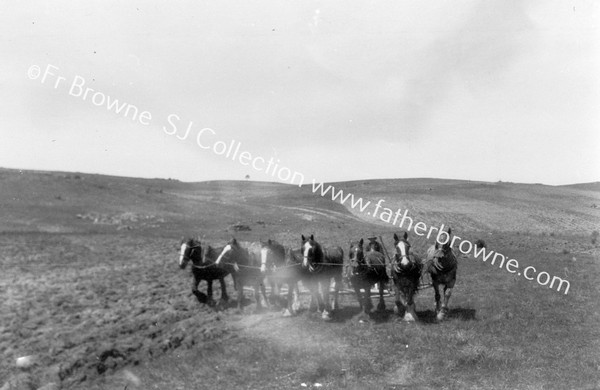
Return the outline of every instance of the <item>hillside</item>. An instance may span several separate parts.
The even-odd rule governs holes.
[[[129,178],[73,173],[22,171],[1,169],[0,174],[0,205],[3,211],[0,232],[22,231],[71,232],[110,232],[116,229],[166,235],[194,232],[212,235],[216,232],[229,232],[234,225],[246,225],[257,235],[266,224],[281,230],[281,235],[294,232],[315,229],[315,225],[335,226],[337,222],[360,219],[368,224],[377,223],[380,229],[394,227],[359,211],[332,201],[329,192],[325,197],[312,192],[310,185],[301,187],[265,182],[221,181],[186,183],[174,180]],[[380,198],[384,208],[408,210],[414,221],[422,221],[428,225],[450,224],[461,230],[477,232],[563,233],[588,235],[600,227],[600,207],[600,192],[590,190],[598,184],[566,186],[550,186],[535,184],[494,183],[433,179],[390,179],[332,183],[335,188],[372,202],[372,207]]]
[[[422,221],[428,225],[437,226],[443,223],[458,227],[462,230],[490,232],[553,233],[564,232],[582,234],[587,234],[600,227],[600,209],[592,206],[600,204],[600,193],[588,191],[586,186],[583,190],[578,187],[550,186],[537,184],[493,183],[451,180],[427,179],[399,179],[397,180],[377,180],[336,183],[335,187],[369,199],[375,204],[380,198],[384,200],[383,206],[395,210],[400,207],[403,212],[407,209],[415,221]],[[372,221],[372,218],[351,210],[363,219]]]
[[[267,224],[274,226],[307,226],[316,219],[326,216],[330,224],[339,219],[355,219],[343,206],[319,197],[309,195],[306,190],[298,192],[296,187],[272,183],[250,182],[221,182],[183,183],[175,180],[141,179],[75,173],[41,172],[10,170],[0,170],[0,204],[4,215],[0,223],[0,232],[105,233],[123,230],[168,236],[172,234],[224,232],[236,225],[245,225],[257,232]]]

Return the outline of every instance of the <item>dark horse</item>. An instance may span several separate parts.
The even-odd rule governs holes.
[[[451,228],[447,228],[448,241],[443,244],[437,242],[428,249],[427,254],[427,271],[430,274],[435,294],[436,308],[436,317],[439,322],[444,319],[448,311],[448,303],[454,286],[456,281],[457,267],[458,264],[457,259],[453,252],[451,247],[452,235]],[[441,298],[439,289],[440,285],[444,285],[444,298],[443,303],[440,302]]]
[[[418,319],[415,309],[414,296],[418,290],[422,268],[422,264],[421,259],[411,252],[409,243],[407,240],[407,232],[404,232],[403,237],[400,239],[397,234],[394,234],[394,245],[396,250],[393,261],[391,273],[395,288],[395,301],[398,311],[399,316],[404,311],[403,320],[407,322],[412,322]]]
[[[331,279],[334,278],[335,283],[333,311],[339,309],[338,296],[342,281],[343,253],[342,248],[338,246],[329,248],[325,248],[315,241],[312,234],[308,239],[302,234],[301,239],[302,269],[304,270],[302,277],[303,284],[306,284],[311,292],[312,300],[317,306],[317,310],[322,311],[322,318],[330,321],[332,309],[329,299]],[[321,291],[319,294],[319,287]]]
[[[206,303],[214,306],[212,284],[213,280],[219,280],[221,287],[221,300],[227,302],[229,298],[227,294],[224,279],[231,271],[216,266],[209,256],[207,256],[205,251],[198,239],[188,238],[181,241],[179,264],[181,269],[185,269],[191,259],[191,272],[193,276],[192,288],[192,292],[201,303]],[[204,294],[198,290],[199,283],[205,279],[207,283],[207,294]]]
[[[377,307],[379,311],[385,310],[384,293],[384,287],[389,280],[386,270],[386,264],[384,255],[376,248],[380,248],[378,242],[371,240],[367,246],[367,250],[366,255],[363,249],[364,240],[350,242],[349,259],[349,263],[345,265],[344,269],[345,277],[349,280],[355,291],[360,306],[363,310],[362,314],[368,314],[372,308],[371,294],[370,289],[376,282],[379,286],[379,303]],[[360,293],[362,288],[364,295]]]
[[[256,243],[249,244],[249,249],[242,247],[234,237],[228,242],[219,255],[215,262],[219,266],[233,267],[231,273],[233,277],[238,296],[238,309],[242,309],[244,295],[243,288],[246,285],[253,286],[256,303],[256,310],[260,311],[262,307],[259,291],[262,292],[266,305],[269,305],[263,281],[266,275],[261,271],[261,267],[260,251],[261,245]]]

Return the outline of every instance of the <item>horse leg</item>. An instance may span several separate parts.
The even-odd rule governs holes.
[[[414,295],[416,288],[418,284],[418,279],[414,285],[409,286],[406,292],[407,304],[406,312],[404,316],[403,320],[407,322],[415,322],[418,318],[415,311]]]
[[[275,293],[274,284],[270,276],[267,276],[265,279],[266,281],[269,285],[270,290],[267,302],[274,303],[275,301]]]
[[[333,310],[339,310],[340,308],[339,299],[338,301],[339,296],[339,292],[342,285],[342,275],[340,274],[335,276],[334,281],[335,282],[334,291]]]
[[[321,284],[324,304],[324,309],[322,315],[322,319],[325,320],[331,320],[331,307],[330,296],[331,278],[327,277]]]
[[[256,307],[255,312],[259,312],[262,310],[262,306],[260,294],[261,285],[260,281],[256,280],[254,284],[254,295],[256,303]]]
[[[438,314],[441,308],[441,302],[440,304],[441,295],[440,297],[439,287],[440,287],[439,283],[436,279],[432,278],[432,285],[434,290],[435,296],[436,309],[435,310],[436,314]]]
[[[244,282],[240,276],[238,276],[235,283],[237,291],[238,309],[239,311],[243,311],[244,292],[243,290]]]
[[[399,311],[399,315],[402,317],[403,321],[409,322],[414,320],[410,311],[411,309],[409,302],[409,294],[406,290],[405,286],[404,289],[400,289],[399,295],[400,303],[402,304],[403,308],[403,310],[401,314]]]
[[[352,283],[357,299],[357,300],[359,304],[359,308],[364,312],[364,306],[362,297],[361,293],[361,289],[359,287],[357,283]]]
[[[293,302],[292,307],[295,313],[296,312],[301,308],[300,298],[299,295],[300,294],[298,282],[296,281],[292,284],[288,286],[293,290]]]
[[[294,299],[295,293],[294,287],[293,283],[288,281],[287,303],[287,306],[283,313],[284,318],[285,317],[290,317],[296,315],[295,304],[296,303]]]
[[[371,296],[371,284],[365,281],[363,287],[364,287],[365,313],[368,314],[372,311],[373,306]]]
[[[269,283],[270,289],[270,295],[269,299],[272,304],[276,305],[276,307],[280,307],[281,305],[281,283],[278,283],[272,276],[268,276],[267,279]]]
[[[377,308],[378,311],[383,311],[385,310],[384,293],[384,283],[380,281],[378,284],[379,290],[379,302]]]
[[[309,311],[312,312],[318,311],[322,311],[324,305],[322,296],[321,287],[321,281],[315,278],[306,284],[311,294],[311,301],[309,307]]]
[[[397,309],[397,313],[400,317],[404,316],[405,311],[405,307],[402,301],[403,298],[400,289],[399,283],[398,281],[394,281],[395,298],[395,302]]]
[[[278,303],[281,307],[283,305],[282,290],[283,286],[283,282],[278,282],[277,284],[276,282],[277,290],[277,295]],[[292,283],[288,283],[288,288],[292,288],[293,286],[293,284]]]
[[[270,303],[266,293],[266,287],[264,281],[264,279],[263,279],[259,281],[259,282],[262,295],[265,301],[265,306],[266,304],[267,309],[270,309]]]
[[[325,308],[325,303],[323,298],[324,294],[323,289],[323,282],[319,280],[318,279],[316,283],[317,299],[317,310],[321,312],[326,309]]]
[[[213,299],[213,280],[211,279],[207,279],[207,304],[210,306],[214,306],[215,304],[214,300]]]
[[[283,284],[282,282],[274,279],[272,279],[271,284],[272,282],[271,288],[275,293],[275,298],[274,296],[276,308],[277,307],[278,308],[282,307],[283,303],[283,298],[282,300],[281,292]],[[291,287],[291,286],[288,282],[288,286]]]
[[[437,316],[438,320],[442,320],[446,317],[448,310],[448,303],[451,296],[452,290],[452,288],[448,288],[445,284],[444,289],[444,299],[442,304],[441,309]]]
[[[207,302],[207,296],[198,290],[198,286],[200,283],[202,279],[197,278],[194,274],[194,276],[192,279],[192,292],[199,302],[199,303],[206,304]]]
[[[221,291],[221,300],[225,302],[227,302],[229,299],[226,288],[226,285],[223,277],[218,280],[220,281]]]
[[[318,310],[318,305],[320,300],[318,283],[314,281],[306,281],[306,284],[303,283],[308,289],[310,293],[311,299],[309,306],[309,312],[313,312]]]
[[[279,308],[283,305],[282,290],[283,285],[283,281],[279,280],[274,280],[274,285],[276,289],[276,301]],[[293,284],[289,283],[288,284],[288,288],[291,288]]]

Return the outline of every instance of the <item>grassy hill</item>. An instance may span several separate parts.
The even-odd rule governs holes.
[[[355,218],[384,227],[392,227],[357,210],[332,201],[330,194],[324,197],[312,192],[310,185],[301,187],[264,182],[220,181],[185,183],[174,180],[129,178],[73,173],[22,171],[1,169],[0,174],[0,201],[4,214],[0,224],[0,232],[22,231],[71,232],[107,232],[124,229],[165,234],[194,231],[209,234],[227,231],[232,225],[243,224],[258,232],[267,224],[287,232],[311,229],[320,224],[332,225]],[[415,221],[422,221],[431,226],[451,225],[461,230],[488,232],[574,233],[588,235],[599,226],[600,217],[600,196],[600,191],[593,191],[597,184],[566,186],[553,186],[505,183],[491,183],[434,179],[398,179],[331,183],[335,188],[375,203],[382,198],[384,208],[408,210]]]
[[[497,231],[503,232],[560,233],[564,232],[583,234],[589,234],[599,227],[600,209],[592,206],[600,204],[600,193],[588,190],[594,185],[560,186],[549,186],[537,184],[493,183],[452,180],[427,179],[401,179],[397,180],[379,180],[338,183],[336,187],[355,194],[367,197],[374,202],[384,198],[384,205],[395,211],[397,208],[408,209],[411,216],[430,225],[450,224],[462,230],[490,232]]]
[[[194,232],[204,234],[227,231],[232,225],[243,224],[259,231],[266,224],[273,226],[305,226],[318,217],[318,212],[303,209],[307,207],[322,210],[334,219],[353,219],[352,215],[342,206],[323,198],[309,195],[306,188],[299,192],[296,187],[280,184],[261,182],[221,182],[183,183],[175,180],[141,179],[74,173],[40,172],[2,169],[0,173],[0,204],[5,214],[0,223],[0,232],[36,232],[79,233],[112,232],[122,230],[164,235]]]

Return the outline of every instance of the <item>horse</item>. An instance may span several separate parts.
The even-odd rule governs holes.
[[[384,293],[384,287],[389,280],[386,270],[386,264],[384,255],[376,248],[380,248],[378,242],[371,240],[367,245],[366,255],[363,249],[364,240],[361,237],[360,241],[352,241],[350,244],[348,263],[344,267],[345,278],[349,280],[355,291],[363,315],[368,315],[372,308],[372,303],[370,293],[371,288],[374,284],[378,284],[379,288],[379,303],[376,310],[381,311],[385,310]],[[361,289],[364,290],[364,295],[361,294]]]
[[[327,321],[331,319],[332,306],[329,299],[331,279],[335,279],[334,299],[333,310],[339,309],[338,296],[342,281],[342,268],[344,264],[343,255],[343,249],[338,246],[329,248],[325,248],[315,241],[313,234],[307,238],[302,234],[301,238],[302,270],[304,270],[302,277],[303,284],[305,283],[311,292],[312,302],[316,304],[318,312],[322,310],[322,318]],[[319,294],[319,286],[321,290]]]
[[[368,237],[369,242],[366,245],[365,252],[374,251],[384,254],[389,260],[389,258],[387,254],[384,250],[384,249],[383,245],[379,242],[378,243],[377,237]],[[386,263],[386,271],[388,278],[387,282],[383,284],[383,289],[387,288],[391,274]],[[382,287],[379,282],[377,287]],[[391,288],[389,291],[391,292]]]
[[[261,257],[261,272],[265,273],[271,289],[270,297],[272,303],[279,307],[281,306],[281,288],[284,283],[288,283],[288,292],[295,288],[297,292],[298,288],[297,283],[299,279],[298,270],[299,263],[295,265],[287,263],[287,255],[285,247],[275,240],[268,239],[266,242],[260,241],[261,249],[260,253]],[[287,315],[291,315],[292,311],[290,309]],[[287,269],[296,267],[296,270]]]
[[[451,248],[452,234],[451,228],[447,228],[448,241],[442,245],[438,241],[428,248],[427,254],[426,271],[430,274],[435,294],[436,308],[436,317],[439,322],[445,318],[448,311],[448,303],[454,286],[456,281],[457,267],[458,264],[457,259]],[[444,298],[443,303],[440,303],[441,298],[439,289],[440,285],[444,285]]]
[[[296,315],[300,307],[298,282],[308,274],[302,268],[302,255],[300,249],[294,250],[290,248],[284,249],[284,257],[282,262],[280,256],[282,245],[271,240],[266,243],[265,247],[268,248],[267,255],[267,264],[269,264],[269,254],[273,254],[274,263],[270,273],[267,277],[272,286],[277,288],[277,293],[276,297],[280,298],[281,285],[287,284],[287,298],[286,307],[283,313],[283,317],[290,317]]]
[[[224,265],[234,267],[231,273],[234,280],[234,285],[238,294],[238,309],[242,311],[243,297],[244,299],[243,286],[248,285],[253,286],[256,303],[256,311],[260,311],[262,307],[260,296],[261,292],[267,306],[269,306],[264,284],[262,283],[266,275],[261,270],[262,267],[260,257],[261,246],[260,243],[251,243],[248,248],[242,247],[234,237],[224,247],[214,263],[219,266]]]
[[[414,295],[417,293],[423,266],[420,258],[413,253],[410,249],[410,245],[407,239],[408,235],[406,231],[400,239],[397,234],[394,234],[394,244],[396,251],[392,265],[391,273],[395,289],[395,301],[399,317],[404,311],[403,321],[408,322],[416,321],[418,317],[415,310]]]
[[[192,286],[192,292],[196,297],[200,303],[204,303],[213,306],[214,302],[212,298],[213,293],[212,286],[213,280],[219,280],[221,288],[221,300],[225,302],[229,300],[224,279],[231,271],[218,267],[206,256],[206,252],[202,246],[199,239],[189,238],[183,238],[180,243],[180,252],[179,265],[180,269],[185,269],[189,261],[192,261],[191,272],[193,277]],[[207,295],[198,290],[199,283],[203,280],[207,281]]]

